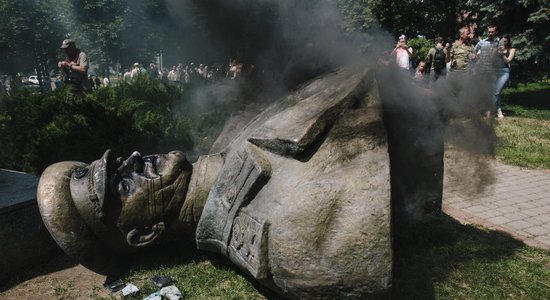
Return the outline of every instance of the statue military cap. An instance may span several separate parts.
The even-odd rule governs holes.
[[[81,162],[71,161],[65,161],[51,165],[41,174],[37,192],[37,202],[46,227],[54,239],[65,252],[86,267],[98,273],[109,275],[117,275],[126,268],[127,261],[124,257],[130,250],[124,242],[124,237],[119,230],[112,230],[116,227],[106,218],[105,205],[105,200],[108,196],[107,189],[107,172],[110,155],[110,150],[107,150],[103,156],[89,165]]]

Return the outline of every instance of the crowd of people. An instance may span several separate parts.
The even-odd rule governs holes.
[[[243,64],[235,59],[230,59],[228,66],[217,65],[209,66],[202,64],[195,65],[193,62],[185,66],[181,63],[173,66],[168,70],[159,68],[156,64],[150,63],[147,69],[139,63],[135,62],[131,69],[124,69],[124,72],[120,74],[118,79],[130,82],[136,80],[139,76],[146,75],[153,79],[165,79],[176,84],[183,83],[188,84],[194,81],[213,81],[219,78],[237,79],[245,75],[249,76],[255,71],[255,66],[251,64],[247,66],[245,74]],[[77,47],[74,41],[70,39],[65,39],[62,43],[61,48],[65,50],[66,54],[65,60],[57,62],[62,74],[58,80],[60,85],[63,84],[72,86],[76,92],[80,94],[85,91],[97,89],[102,86],[110,86],[110,78],[106,75],[101,79],[96,75],[88,74],[89,64],[87,55]]]
[[[159,69],[156,64],[150,63],[148,69],[144,68],[139,62],[134,63],[132,69],[124,69],[124,71],[121,75],[121,79],[127,81],[132,81],[142,74],[146,74],[154,79],[164,79],[174,83],[183,83],[188,84],[194,81],[213,81],[220,78],[239,79],[243,74],[243,63],[238,62],[236,59],[231,59],[228,65],[224,66],[217,64],[210,66],[200,63],[201,64],[190,63],[185,65],[181,63],[174,65],[168,69]],[[248,75],[254,70],[254,66],[250,64],[247,74]]]
[[[474,43],[470,28],[466,26],[459,29],[459,36],[456,41],[445,43],[442,37],[435,38],[435,44],[429,51],[425,60],[420,60],[413,70],[412,61],[414,49],[407,44],[407,37],[403,35],[399,36],[398,41],[391,54],[395,61],[397,67],[409,73],[413,80],[420,82],[435,82],[441,78],[467,76],[474,74],[482,75],[493,87],[492,103],[495,108],[486,112],[487,117],[494,116],[499,119],[504,118],[500,103],[500,95],[510,76],[510,64],[514,59],[516,50],[511,45],[510,35],[505,34],[499,37],[496,25],[490,25],[487,29],[487,37]],[[245,65],[235,59],[230,59],[227,66],[217,65],[208,66],[202,63],[197,65],[192,62],[186,65],[181,63],[172,66],[169,70],[159,68],[156,64],[150,63],[146,69],[139,62],[134,63],[131,69],[125,69],[119,79],[126,81],[133,81],[139,76],[145,74],[154,79],[164,79],[174,83],[188,84],[194,81],[213,81],[219,78],[237,79],[241,77],[249,77],[256,71],[253,64]],[[65,60],[57,63],[64,76],[63,83],[72,85],[79,91],[88,90],[111,84],[107,75],[101,81],[98,77],[86,76],[89,66],[86,54],[79,49],[71,39],[65,39],[62,44],[61,48],[65,49],[67,56]]]
[[[494,108],[486,112],[487,117],[495,116],[498,120],[504,118],[500,102],[500,95],[510,76],[510,63],[514,60],[516,49],[511,46],[510,35],[506,34],[499,36],[496,25],[489,25],[487,29],[487,37],[475,42],[470,30],[467,26],[460,28],[458,40],[445,43],[442,37],[436,38],[434,47],[430,49],[425,60],[419,61],[413,71],[411,65],[414,49],[409,46],[405,35],[399,36],[397,44],[391,54],[395,59],[396,66],[404,70],[410,71],[412,79],[419,82],[434,82],[441,78],[451,77],[470,76],[474,74],[480,75],[488,81],[493,88],[492,101]]]

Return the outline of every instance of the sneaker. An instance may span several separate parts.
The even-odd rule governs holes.
[[[497,119],[503,119],[504,117],[503,113],[502,113],[501,109],[498,109],[497,114]]]

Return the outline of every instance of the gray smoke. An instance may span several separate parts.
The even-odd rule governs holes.
[[[385,110],[413,117],[417,120],[434,120],[418,126],[421,130],[414,132],[418,141],[411,142],[426,148],[426,153],[435,152],[438,145],[434,137],[444,132],[447,146],[456,149],[464,149],[471,153],[483,155],[492,155],[495,147],[494,122],[482,118],[484,112],[490,108],[491,82],[484,74],[450,77],[429,87],[413,83],[410,75],[398,70],[389,54],[397,41],[388,32],[374,28],[365,33],[344,33],[342,16],[333,1],[255,0],[223,1],[168,1],[174,19],[204,21],[204,35],[192,35],[197,39],[188,44],[190,53],[197,50],[198,44],[214,57],[237,58],[256,65],[262,78],[263,87],[253,93],[243,94],[247,89],[241,84],[221,82],[196,91],[193,102],[199,104],[218,102],[229,102],[235,109],[235,114],[246,114],[246,108],[258,109],[258,102],[270,102],[294,86],[330,69],[349,64],[361,66],[375,70],[383,97]],[[469,179],[477,191],[484,185],[484,181],[492,178],[490,170],[482,159],[471,158],[466,169],[463,163],[455,170],[448,172],[456,180]],[[485,170],[473,176],[470,170]],[[211,49],[217,49],[220,53],[213,53]]]
[[[431,126],[429,122],[419,127],[423,131],[415,133],[419,143],[428,153],[438,146],[430,138],[439,134],[444,127],[447,145],[485,155],[492,155],[495,143],[493,122],[482,119],[482,113],[490,107],[491,83],[481,75],[458,77],[440,80],[430,88],[413,83],[410,75],[398,70],[389,54],[395,45],[396,37],[375,26],[366,32],[344,32],[344,22],[335,1],[321,0],[167,0],[161,1],[164,14],[149,25],[163,35],[157,46],[164,54],[165,68],[177,64],[202,63],[208,65],[219,64],[226,66],[230,58],[238,59],[248,69],[252,63],[256,68],[253,84],[228,80],[220,80],[213,84],[196,89],[184,109],[174,110],[187,114],[196,114],[215,110],[222,106],[230,108],[233,115],[254,115],[246,110],[257,110],[274,100],[290,89],[328,70],[350,64],[375,70],[383,97],[385,110],[390,113],[395,112],[421,120],[435,120]],[[128,44],[140,38],[138,30],[133,35],[120,37]],[[477,164],[472,160],[472,169],[481,169],[486,167]],[[432,126],[440,123],[442,127]],[[485,175],[479,181],[489,177]]]

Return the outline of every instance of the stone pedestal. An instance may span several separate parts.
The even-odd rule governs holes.
[[[53,240],[42,222],[37,205],[36,196],[38,177],[28,174],[0,169],[0,279],[8,278],[25,269],[45,261],[60,253],[60,249]]]

